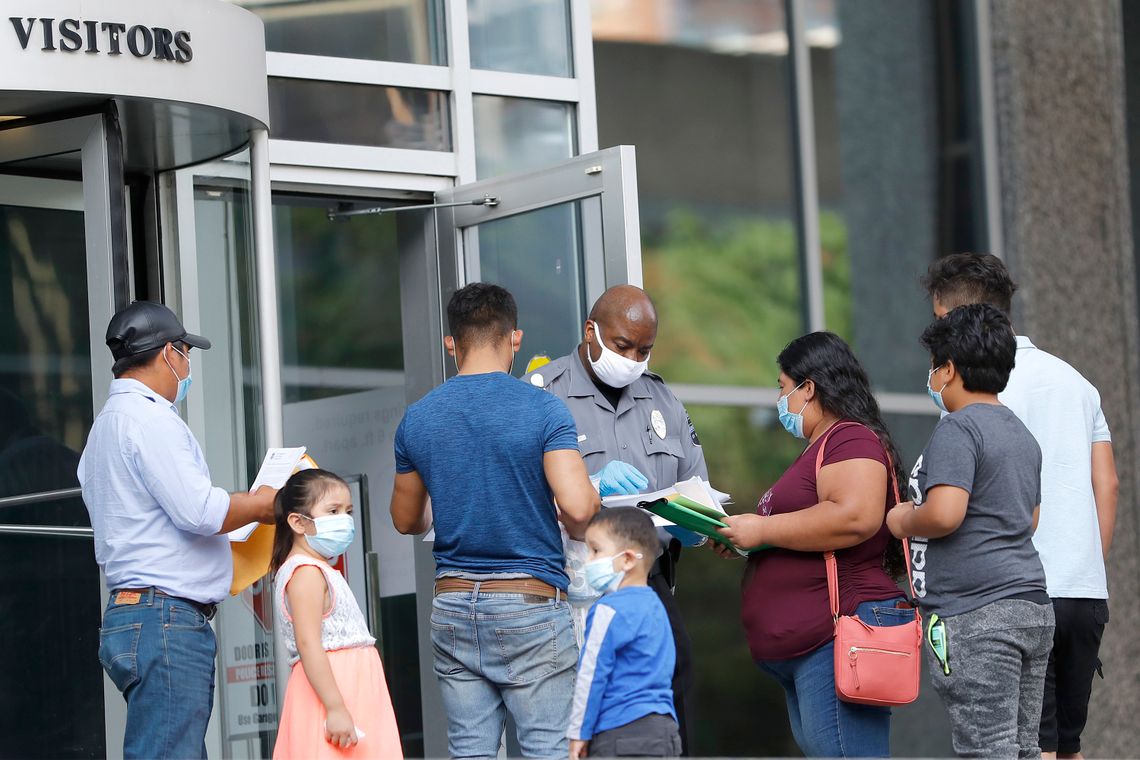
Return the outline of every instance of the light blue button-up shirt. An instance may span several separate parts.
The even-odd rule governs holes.
[[[204,456],[191,431],[168,400],[135,379],[116,379],[111,383],[109,399],[94,422],[78,468],[78,476],[94,532],[96,560],[104,572],[109,589],[153,586],[165,593],[203,603],[219,602],[228,595],[232,577],[232,558],[227,536],[218,534],[229,508],[229,495],[224,489],[213,487]]]

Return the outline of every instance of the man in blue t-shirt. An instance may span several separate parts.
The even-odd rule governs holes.
[[[390,508],[395,528],[403,534],[423,534],[434,522],[436,575],[431,625],[434,661],[448,718],[449,756],[497,756],[507,713],[515,720],[521,752],[528,757],[567,756],[566,729],[569,718],[577,651],[566,591],[568,583],[558,521],[578,539],[601,504],[579,453],[574,421],[562,400],[511,377],[514,356],[521,344],[515,300],[503,287],[475,282],[455,292],[447,307],[450,334],[443,339],[459,373],[409,407],[395,435],[396,475]]]

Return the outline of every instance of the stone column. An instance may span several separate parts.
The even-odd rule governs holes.
[[[1140,700],[1140,595],[1137,582],[1140,545],[1136,512],[1138,458],[1137,435],[1140,424],[1140,345],[1126,141],[1121,4],[1118,0],[991,0],[992,37],[1003,222],[1006,259],[1021,289],[1015,303],[1015,325],[1039,346],[1069,361],[1099,389],[1112,433],[1121,486],[1116,533],[1108,567],[1111,616],[1101,651],[1106,680],[1096,679],[1083,742],[1086,756],[1132,756],[1140,745],[1140,727],[1134,708]]]

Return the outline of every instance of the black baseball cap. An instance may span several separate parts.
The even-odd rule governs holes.
[[[204,337],[188,333],[174,313],[164,305],[147,301],[137,301],[115,314],[110,321],[106,335],[106,342],[116,360],[158,348],[168,343],[180,342],[203,350],[211,348],[211,342]]]

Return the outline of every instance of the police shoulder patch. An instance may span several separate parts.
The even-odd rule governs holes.
[[[701,445],[699,437],[691,420],[691,416],[686,413],[686,416],[691,438],[694,445],[699,446]]]

